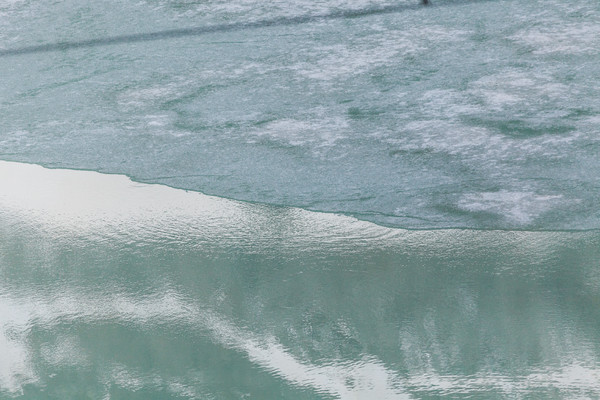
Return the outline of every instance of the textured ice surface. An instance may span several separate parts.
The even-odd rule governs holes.
[[[160,183],[235,199],[344,213],[382,224],[410,228],[455,227],[537,229],[587,229],[600,227],[597,206],[598,181],[599,45],[600,10],[594,1],[437,1],[430,7],[418,7],[418,2],[356,1],[296,1],[265,4],[251,0],[229,1],[154,1],[126,2],[115,0],[105,3],[8,1],[0,3],[0,33],[4,49],[154,32],[160,40],[143,41],[133,38],[116,44],[0,57],[3,80],[0,108],[0,158],[46,165],[126,174],[136,180]],[[236,28],[172,37],[163,36],[166,29],[238,26]],[[515,195],[509,200],[506,193],[524,193],[521,201]]]

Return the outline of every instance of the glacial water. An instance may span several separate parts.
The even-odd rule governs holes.
[[[600,86],[600,2],[577,0],[436,0],[426,7],[413,0],[280,1],[232,0],[46,1],[0,0],[0,399],[306,399],[561,398],[594,399],[600,398]]]
[[[525,398],[597,398],[600,393],[600,234],[596,232],[539,232],[454,230],[412,231],[382,227],[349,217],[305,211],[301,209],[253,205],[155,185],[138,184],[124,177],[82,171],[50,170],[37,166],[2,162],[0,174],[5,191],[0,196],[0,398],[47,399],[318,399]]]

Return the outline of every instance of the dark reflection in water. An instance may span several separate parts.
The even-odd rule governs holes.
[[[346,217],[243,204],[157,186],[134,184],[126,179],[82,172],[55,171],[9,163],[0,165],[6,189],[0,196],[0,398],[181,399],[307,398],[386,399],[454,397],[459,398],[593,398],[600,395],[600,232],[401,231],[378,227]]]
[[[231,32],[274,27],[289,26],[333,20],[364,17],[386,14],[393,14],[416,9],[426,4],[415,1],[391,5],[359,9],[339,10],[323,14],[291,16],[268,19],[250,22],[244,22],[173,29],[141,33],[117,35],[84,40],[42,44],[8,49],[0,49],[0,57],[5,57],[32,54],[63,51],[86,48],[143,42],[173,39],[206,35],[212,33]],[[455,6],[474,2],[474,0],[446,0],[441,2],[436,6]],[[476,0],[478,2],[489,1],[491,0]]]

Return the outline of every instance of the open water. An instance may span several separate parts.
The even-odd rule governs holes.
[[[0,0],[0,219],[0,399],[250,399],[600,398],[600,2],[579,0],[438,0],[425,7],[412,0],[282,1],[230,0],[51,1]]]

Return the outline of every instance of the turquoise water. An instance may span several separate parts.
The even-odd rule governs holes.
[[[598,267],[600,236],[597,232],[533,232],[460,230],[410,231],[386,228],[345,216],[310,212],[299,209],[253,205],[160,186],[135,183],[124,177],[77,171],[51,170],[24,164],[0,163],[0,176],[9,193],[0,194],[0,353],[0,393],[2,398],[180,399],[307,398],[370,399],[451,398],[597,398],[600,392],[600,271]]]
[[[595,399],[600,397],[600,274],[599,147],[600,3],[591,1],[437,0],[427,7],[408,0],[285,1],[221,0],[59,1],[0,0],[0,257],[0,399],[305,399],[562,398]]]

